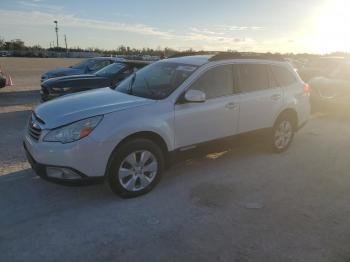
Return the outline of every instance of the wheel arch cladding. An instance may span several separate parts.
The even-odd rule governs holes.
[[[158,134],[154,132],[150,131],[141,131],[143,132],[138,132],[130,135],[126,137],[115,147],[110,156],[108,162],[105,173],[106,175],[108,171],[112,161],[112,157],[113,155],[119,147],[129,141],[136,139],[147,139],[153,142],[160,147],[160,148],[166,160],[167,163],[167,158],[169,150],[167,145],[164,139]]]
[[[298,128],[298,117],[297,113],[294,109],[290,108],[283,110],[278,116],[275,122],[275,124],[283,117],[287,117],[291,119],[293,126],[293,127],[296,131]]]

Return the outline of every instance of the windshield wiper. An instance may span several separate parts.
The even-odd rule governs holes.
[[[133,94],[133,86],[136,79],[136,73],[133,73],[132,76],[129,86],[128,90],[131,95]]]

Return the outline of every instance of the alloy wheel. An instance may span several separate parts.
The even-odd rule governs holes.
[[[285,120],[281,122],[275,131],[274,142],[277,149],[281,150],[287,147],[291,141],[291,140],[293,136],[293,129],[292,124],[287,120]]]
[[[146,150],[142,150],[133,152],[123,159],[119,168],[118,173],[118,178],[121,185],[127,190],[132,192],[136,192],[144,189],[152,183],[156,176],[158,171],[158,162],[155,156],[150,152]]]

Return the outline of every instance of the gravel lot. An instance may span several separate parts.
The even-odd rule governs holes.
[[[65,187],[49,183],[40,179],[30,170],[21,147],[21,138],[26,119],[31,109],[38,102],[40,73],[54,66],[71,64],[76,61],[64,59],[28,59],[0,58],[0,64],[13,75],[16,86],[0,90],[0,261],[235,261],[239,262],[252,261],[350,261],[350,175],[349,171],[350,133],[349,121],[339,117],[316,115],[297,136],[290,150],[280,155],[269,153],[261,140],[246,136],[234,142],[228,150],[214,150],[208,154],[197,155],[187,160],[178,162],[164,174],[163,180],[153,192],[137,199],[123,200],[113,195],[103,184],[81,187]]]

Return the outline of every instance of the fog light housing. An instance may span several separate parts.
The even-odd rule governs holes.
[[[47,167],[46,169],[46,173],[48,177],[60,179],[71,180],[76,180],[81,179],[81,176],[74,171],[70,169],[66,168],[54,167]]]

